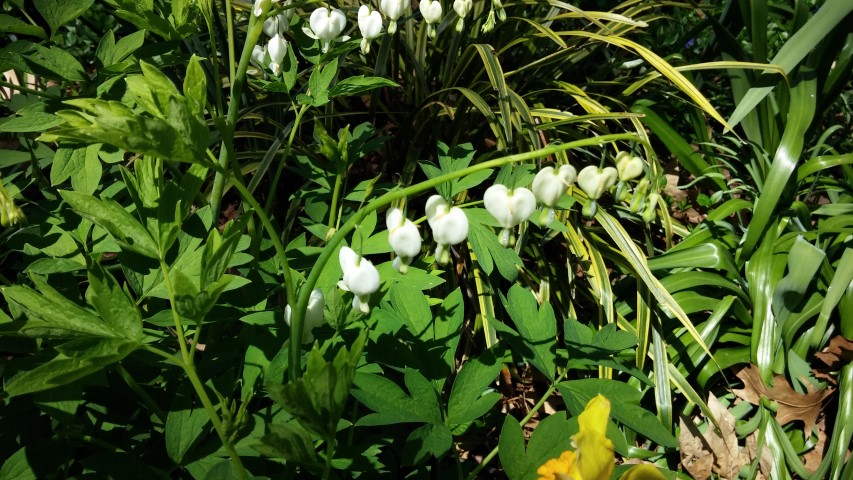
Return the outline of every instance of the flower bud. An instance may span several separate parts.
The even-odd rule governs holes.
[[[657,205],[661,198],[660,194],[655,192],[647,196],[647,203],[644,211],[642,217],[644,222],[648,224],[654,221],[657,215],[656,213]]]
[[[270,0],[255,0],[253,7],[253,14],[257,17],[261,17],[268,11],[270,4]]]
[[[395,208],[391,208],[386,215],[386,223],[389,233],[389,243],[397,256],[394,261],[393,266],[402,273],[406,273],[407,267],[411,262],[412,259],[420,253],[422,241],[416,225],[410,220],[404,217],[402,210]]]
[[[534,194],[526,188],[517,188],[511,191],[505,185],[497,184],[488,188],[483,196],[485,209],[497,220],[502,229],[498,239],[503,246],[509,246],[510,229],[528,219],[535,209],[536,201]]]
[[[467,238],[469,226],[467,217],[462,209],[458,207],[451,207],[446,200],[439,195],[433,195],[427,200],[425,211],[427,219],[437,244],[435,256],[439,264],[445,264],[450,260],[447,246],[457,244],[462,242]]]
[[[312,331],[315,328],[321,326],[326,323],[324,312],[324,298],[322,290],[318,289],[314,289],[311,293],[303,322],[302,343],[304,344],[314,342],[314,337]],[[289,327],[291,324],[291,308],[288,304],[285,308],[285,322]]]
[[[269,66],[274,75],[278,76],[281,72],[281,64],[286,56],[288,43],[281,35],[275,33],[275,36],[271,38],[267,45],[267,52],[270,57],[270,64]]]

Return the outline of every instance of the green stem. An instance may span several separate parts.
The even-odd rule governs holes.
[[[252,51],[258,40],[262,31],[263,23],[251,13],[246,39],[237,70],[232,80],[231,89],[231,96],[227,114],[225,121],[221,123],[220,127],[223,145],[220,151],[218,162],[219,168],[215,174],[210,203],[214,216],[218,216],[221,204],[226,176],[223,172],[230,163],[232,167],[231,174],[238,178],[240,177],[239,168],[234,168],[235,156],[233,138],[239,111],[240,100]],[[233,43],[233,39],[229,40]]]
[[[166,421],[166,414],[141,387],[130,374],[121,364],[116,364],[116,370],[121,377],[147,407],[151,412],[155,414],[160,422],[165,425]]]
[[[228,438],[223,424],[210,399],[204,386],[199,377],[193,364],[193,357],[189,353],[181,319],[175,308],[175,294],[169,274],[168,265],[161,258],[160,263],[164,276],[164,282],[170,302],[179,342],[182,360],[178,364],[183,368],[206,411],[225,449],[231,458],[233,468],[239,480],[248,479],[248,475],[236,450]]]
[[[336,248],[353,229],[370,213],[403,198],[411,198],[442,183],[488,168],[496,168],[508,164],[532,160],[566,150],[594,146],[617,141],[637,140],[637,135],[624,133],[587,138],[563,144],[553,144],[538,150],[510,155],[487,161],[459,170],[436,177],[406,188],[393,190],[371,201],[352,216],[330,239],[312,268],[309,275],[300,290],[295,308],[292,309],[291,325],[295,338],[301,338],[304,316],[311,293],[320,275]],[[289,376],[292,382],[298,380],[301,372],[301,344],[292,342],[289,354]]]
[[[332,463],[332,459],[334,455],[335,443],[335,438],[333,434],[331,437],[326,440],[327,445],[325,462],[323,474],[323,480],[328,480],[329,476],[331,472]]]
[[[25,93],[32,94],[37,96],[42,97],[53,99],[60,99],[61,97],[56,95],[50,94],[46,92],[32,89],[24,86],[0,80],[0,86],[5,87]]]
[[[333,190],[332,199],[330,209],[330,214],[328,227],[330,232],[336,227],[337,214],[338,208],[338,202],[340,191],[342,184],[343,176],[341,172],[337,172],[335,179],[335,182]]]
[[[560,375],[542,396],[539,400],[523,419],[519,423],[522,427],[527,424],[550,397],[556,389],[556,385],[563,379],[568,372],[568,369],[563,371]],[[466,478],[466,480],[473,480],[477,475],[499,452],[499,448],[497,445]]]

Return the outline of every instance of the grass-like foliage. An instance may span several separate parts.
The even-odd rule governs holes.
[[[853,67],[853,4],[846,0],[701,3],[503,0],[255,0],[3,0],[0,14],[2,113],[0,120],[0,379],[0,479],[121,478],[241,479],[256,478],[504,478],[510,479],[849,478],[853,416],[853,244],[851,74]]]

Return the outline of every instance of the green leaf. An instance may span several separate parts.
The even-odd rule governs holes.
[[[99,186],[103,171],[98,154],[101,144],[93,144],[86,147],[82,168],[72,171],[71,176],[71,185],[74,191],[87,194],[93,194]]]
[[[132,340],[139,340],[143,337],[142,328],[142,316],[136,304],[127,291],[121,288],[115,278],[98,263],[90,260],[88,268],[89,287],[86,292],[86,301],[93,306],[104,321],[115,331]]]
[[[526,449],[524,443],[525,435],[517,420],[510,415],[506,415],[501,432],[499,442],[499,453],[501,464],[510,480],[535,480],[539,478],[535,471],[549,459],[559,457],[562,452],[571,449],[571,440],[572,430],[564,412],[558,412],[547,417],[538,424],[531,435]]]
[[[62,198],[80,215],[91,220],[106,230],[123,249],[154,259],[159,259],[159,250],[157,244],[147,231],[135,218],[116,202],[111,199],[100,200],[90,195],[71,191],[59,191]]]
[[[320,466],[316,456],[313,440],[305,429],[301,427],[297,421],[293,421],[284,424],[274,423],[268,425],[269,433],[260,438],[261,443],[252,445],[252,448],[267,456],[281,458],[304,465]]]
[[[118,362],[137,348],[138,344],[121,339],[109,338],[89,338],[74,340],[57,347],[60,354],[46,363],[16,376],[6,383],[4,394],[10,397],[46,390],[68,384],[86,376],[101,370],[106,366]]]
[[[47,48],[40,45],[34,45],[35,52],[25,57],[30,64],[47,70],[60,78],[67,80],[84,82],[89,80],[84,68],[74,56],[64,50],[57,47],[53,47]]]
[[[390,289],[391,302],[396,311],[399,312],[414,336],[419,337],[424,337],[430,325],[433,321],[433,317],[428,303],[425,296],[418,290],[409,288],[396,282]]]
[[[517,266],[522,266],[521,260],[517,253],[512,249],[505,247],[499,243],[497,237],[493,232],[477,222],[471,221],[469,224],[469,240],[477,260],[483,270],[487,274],[491,274],[494,266],[497,266],[499,273],[508,280],[513,281],[517,278],[518,272]]]
[[[544,303],[539,306],[532,292],[519,284],[515,284],[510,289],[506,297],[500,294],[501,300],[524,341],[525,351],[519,352],[547,377],[553,379],[556,367],[556,351],[557,329],[556,320],[553,309],[549,303]]]
[[[199,405],[193,406],[185,395],[177,395],[167,415],[164,434],[166,451],[169,456],[176,464],[181,465],[186,455],[205,433],[205,426],[210,420],[204,408]]]
[[[92,6],[95,0],[33,0],[34,5],[50,27],[52,35],[56,34],[59,27],[75,19],[84,13]]]
[[[15,285],[2,288],[3,294],[9,304],[19,309],[25,313],[27,321],[19,324],[14,324],[20,334],[33,337],[42,337],[71,338],[97,336],[110,337],[122,337],[121,333],[116,331],[109,325],[96,316],[67,299],[56,291],[45,285],[41,287],[46,294],[40,293],[26,286]]]
[[[63,123],[62,119],[53,114],[41,112],[31,112],[22,116],[15,116],[7,117],[3,123],[0,123],[0,132],[11,132],[15,133],[36,132],[41,132]]]
[[[271,398],[297,419],[302,427],[325,439],[332,438],[337,430],[338,423],[348,398],[353,379],[367,336],[367,331],[362,331],[357,340],[353,342],[350,349],[342,347],[331,362],[326,361],[316,346],[308,355],[307,369],[304,375],[298,381],[285,384],[267,384],[267,389]]]
[[[37,476],[32,467],[28,457],[27,446],[19,449],[13,454],[5,460],[0,470],[0,478],[4,479],[27,480],[37,480]]]
[[[557,387],[566,402],[567,409],[576,416],[580,414],[588,402],[599,393],[604,396],[611,402],[611,416],[616,420],[652,441],[669,448],[678,447],[678,442],[654,414],[644,409],[638,405],[643,395],[639,390],[623,382],[605,379],[582,379],[562,382]]]
[[[454,381],[448,402],[447,415],[447,423],[451,425],[456,424],[462,424],[473,421],[486,413],[501,397],[500,393],[493,391],[487,391],[488,387],[494,382],[502,367],[502,363],[495,358],[491,351],[487,351],[476,358],[470,359],[465,363]]]
[[[354,95],[379,88],[386,87],[400,87],[397,83],[382,77],[376,77],[360,75],[343,79],[328,91],[328,96],[331,98],[341,95]]]
[[[206,97],[207,93],[205,73],[201,66],[201,58],[195,55],[193,55],[188,64],[186,74],[183,85],[183,95],[187,98],[191,111],[198,116],[203,116],[206,105]]]
[[[452,434],[449,428],[445,425],[426,424],[416,429],[409,434],[403,449],[403,461],[404,465],[417,465],[432,457],[440,459],[451,449],[453,442]]]
[[[407,394],[391,380],[374,374],[359,372],[355,378],[356,389],[352,391],[353,396],[366,406],[377,413],[366,415],[358,420],[357,425],[371,426],[401,423],[427,423],[438,424],[442,423],[440,408],[435,390],[428,380],[416,370],[405,369],[405,382],[410,394]]]
[[[40,27],[35,25],[31,25],[19,19],[6,14],[0,14],[0,33],[10,33],[14,34],[36,36],[40,38],[46,38],[46,32]]]
[[[326,104],[329,100],[329,86],[337,73],[338,67],[338,60],[336,58],[324,66],[315,66],[309,78],[309,86],[310,104],[316,107]]]

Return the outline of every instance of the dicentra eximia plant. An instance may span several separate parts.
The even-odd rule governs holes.
[[[419,254],[422,246],[422,241],[416,225],[412,221],[407,218],[402,210],[398,208],[390,208],[386,214],[386,223],[388,231],[388,237],[389,243],[396,256],[392,265],[400,272],[405,274],[413,258]]]
[[[486,209],[498,222],[502,229],[499,235],[499,243],[505,247],[514,244],[514,238],[511,238],[511,229],[528,219],[535,209],[536,201],[533,193],[526,188],[521,187],[510,190],[505,185],[497,184],[488,188],[483,197],[484,205]]]
[[[320,40],[322,45],[322,50],[324,53],[328,52],[332,41],[345,41],[350,38],[347,36],[340,36],[346,27],[346,17],[341,9],[330,9],[326,7],[319,7],[312,12],[309,19],[310,28],[303,27],[303,32],[309,37]]]
[[[433,195],[427,200],[425,209],[428,222],[433,233],[433,237],[436,243],[435,258],[439,264],[447,264],[450,260],[449,246],[459,244],[467,238],[469,226],[468,219],[463,210],[455,206],[451,206],[441,195]]]
[[[543,205],[547,209],[540,218],[540,224],[549,224],[554,220],[555,216],[554,208],[560,199],[576,180],[577,176],[576,169],[570,165],[561,165],[556,171],[553,166],[548,166],[541,169],[534,178],[531,189],[537,201]]]
[[[340,265],[343,271],[343,278],[338,285],[342,290],[354,293],[353,307],[364,313],[369,313],[370,309],[369,303],[370,295],[378,290],[380,283],[380,275],[373,263],[359,255],[349,247],[341,247],[339,254],[339,259]]]

